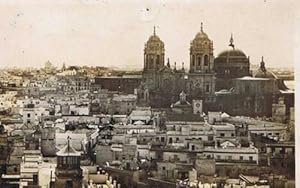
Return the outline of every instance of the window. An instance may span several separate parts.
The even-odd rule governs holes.
[[[204,66],[208,66],[208,55],[205,55],[204,58]]]
[[[220,136],[223,137],[226,135],[224,133],[220,133]]]
[[[243,160],[243,156],[240,156],[240,160]]]
[[[245,87],[245,93],[249,93],[250,92],[250,88],[247,84]]]
[[[192,145],[191,150],[194,151],[195,149],[195,145]]]
[[[209,84],[207,84],[206,87],[206,92],[209,92],[210,90]]]
[[[232,160],[232,156],[228,156],[228,160]]]
[[[166,170],[166,167],[162,167],[162,170]]]
[[[253,161],[253,156],[249,156],[249,160],[252,161]]]
[[[221,159],[221,156],[219,155],[217,155],[217,159]]]
[[[234,137],[234,133],[233,134],[232,132],[231,137]]]
[[[198,66],[201,66],[201,57],[198,57]]]
[[[28,112],[27,117],[30,118],[30,113],[29,114]]]

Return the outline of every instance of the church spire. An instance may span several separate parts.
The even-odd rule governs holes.
[[[156,26],[154,26],[153,31],[153,35],[156,36]]]
[[[228,45],[231,46],[234,50],[235,48],[235,47],[233,43],[234,42],[233,35],[231,32],[230,42],[229,40],[230,44]]]

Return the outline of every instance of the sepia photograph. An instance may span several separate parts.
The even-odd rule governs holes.
[[[297,178],[296,157],[298,150],[295,106],[296,102],[296,73],[300,73],[299,60],[300,52],[300,0],[129,0],[0,0],[0,188],[294,188],[300,186]]]

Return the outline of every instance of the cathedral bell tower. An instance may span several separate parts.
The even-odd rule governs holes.
[[[190,73],[209,73],[213,71],[213,63],[214,59],[213,52],[213,42],[209,39],[207,34],[203,31],[203,25],[201,22],[201,27],[200,32],[198,32],[193,40],[192,40],[190,48]]]
[[[209,39],[207,34],[203,30],[203,24],[201,23],[200,33],[198,32],[195,37],[192,41],[190,45],[190,63],[189,80],[187,94],[194,100],[203,100],[203,109],[206,111],[215,101],[215,74],[214,69],[213,42]]]
[[[146,82],[149,88],[150,89],[154,89],[157,87],[158,83],[158,78],[157,73],[160,69],[164,67],[164,59],[165,53],[164,44],[156,34],[156,28],[154,27],[153,35],[151,36],[150,37],[145,45],[144,52],[144,64],[143,75]]]

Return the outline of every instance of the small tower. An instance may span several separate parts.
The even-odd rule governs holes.
[[[80,160],[81,154],[74,149],[70,144],[70,137],[67,137],[68,141],[67,145],[63,147],[60,151],[57,152],[57,165],[55,173],[56,175],[55,184],[55,188],[82,188],[82,170],[80,167]]]
[[[66,66],[64,61],[62,68],[62,71],[65,71],[66,70]]]
[[[260,65],[260,69],[264,72],[266,72],[265,62],[264,61],[264,57],[262,56]]]

